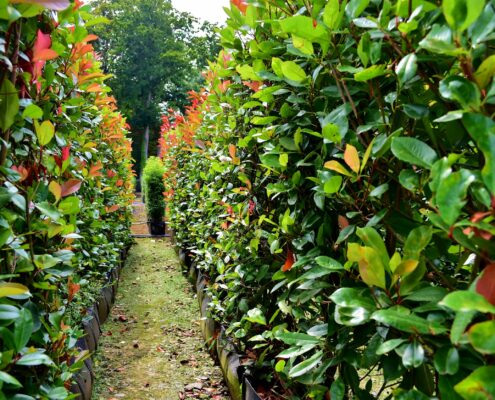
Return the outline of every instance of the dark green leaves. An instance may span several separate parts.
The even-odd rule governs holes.
[[[392,152],[397,158],[408,163],[430,169],[437,158],[437,154],[432,148],[425,143],[415,138],[402,137],[392,139],[392,147],[391,145]]]
[[[439,88],[440,94],[446,99],[458,102],[463,109],[478,109],[480,105],[480,92],[477,86],[472,82],[460,76],[451,76],[441,81]]]
[[[406,308],[397,306],[399,307],[376,311],[371,318],[385,325],[387,325],[404,332],[437,335],[447,331],[447,329],[437,322],[433,321],[429,321],[412,313]]]
[[[477,369],[461,382],[455,386],[455,390],[466,400],[487,400],[487,394],[492,395],[495,391],[495,381],[493,377],[495,376],[495,366],[484,366]]]
[[[366,289],[340,288],[330,296],[331,300],[336,304],[335,315],[335,321],[340,324],[350,326],[360,325],[368,321],[372,313],[376,308],[373,300]]]
[[[19,100],[17,90],[10,80],[5,78],[2,83],[0,87],[0,129],[4,131],[9,129],[14,122],[16,116],[19,109]]]
[[[483,354],[495,354],[495,321],[492,320],[476,324],[469,329],[469,340],[470,342],[476,350]]]
[[[33,319],[31,313],[28,309],[22,308],[19,313],[19,316],[15,323],[14,334],[14,341],[16,348],[17,352],[20,352],[27,344],[33,331],[34,326]]]

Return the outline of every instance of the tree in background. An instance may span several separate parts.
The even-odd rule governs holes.
[[[94,31],[100,38],[98,45],[104,70],[114,76],[107,82],[112,88],[120,107],[127,116],[131,125],[135,146],[133,153],[140,171],[150,151],[150,143],[156,143],[158,137],[160,106],[171,107],[182,109],[187,102],[187,91],[196,90],[202,85],[201,71],[206,67],[208,59],[215,57],[219,49],[213,25],[207,22],[202,24],[189,14],[175,10],[169,0],[98,0],[95,4],[95,12],[103,18],[108,19],[108,23],[99,25]]]

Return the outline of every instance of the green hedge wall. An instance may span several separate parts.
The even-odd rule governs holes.
[[[447,0],[443,1],[405,0],[264,0],[243,2],[233,0],[227,25],[220,33],[224,50],[207,74],[209,95],[193,145],[179,142],[184,126],[165,132],[164,143],[172,143],[164,157],[167,167],[170,218],[179,245],[194,253],[198,267],[209,276],[212,314],[225,325],[248,356],[246,364],[264,387],[287,399],[395,398],[400,399],[495,399],[495,341],[495,248],[493,244],[495,207],[495,108],[494,1]]]

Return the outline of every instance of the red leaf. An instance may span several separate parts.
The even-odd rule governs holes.
[[[33,61],[35,62],[40,61],[45,61],[54,59],[58,57],[59,55],[54,50],[50,49],[43,49],[36,52],[35,53],[33,57]]]
[[[287,253],[287,257],[285,263],[282,268],[282,271],[285,272],[290,270],[295,262],[295,260],[293,252],[289,249]]]
[[[65,197],[72,194],[77,192],[80,188],[82,183],[82,181],[76,179],[72,179],[63,183],[61,187],[62,187],[62,197]]]
[[[247,7],[248,5],[242,0],[231,0],[231,3],[235,6],[245,15],[246,13]]]
[[[481,277],[477,280],[476,290],[479,294],[483,295],[491,304],[495,305],[495,263],[487,266],[484,270]]]
[[[62,148],[62,161],[66,161],[69,158],[70,154],[70,146],[66,146]]]
[[[119,210],[120,206],[118,205],[114,205],[110,207],[106,207],[106,212],[108,213],[112,213],[118,210]]]
[[[68,291],[68,300],[69,302],[72,301],[73,297],[79,292],[80,288],[80,284],[74,284],[69,278]]]

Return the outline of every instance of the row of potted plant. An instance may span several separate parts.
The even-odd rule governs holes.
[[[47,1],[9,0],[0,3],[0,133],[2,137],[0,161],[0,399],[58,399],[75,398],[70,392],[74,373],[80,369],[89,355],[88,349],[81,350],[77,343],[85,334],[86,321],[90,319],[90,309],[108,285],[108,273],[121,263],[122,251],[128,247],[132,197],[130,143],[126,137],[127,127],[110,94],[91,43],[98,38],[88,32],[90,26],[101,21],[91,16],[91,8],[78,1],[71,3],[66,0]]]
[[[495,8],[493,1],[444,0],[435,4],[429,1],[295,0],[290,2],[233,0],[226,27],[220,33],[224,50],[206,74],[209,84],[181,122],[163,132],[162,143],[170,223],[179,247],[186,249],[206,279],[212,317],[229,327],[227,331],[247,357],[242,364],[257,378],[257,388],[261,398],[320,399],[416,398],[483,399],[495,397],[493,356],[495,255],[493,246],[495,198],[494,173],[494,124],[493,39]]]

